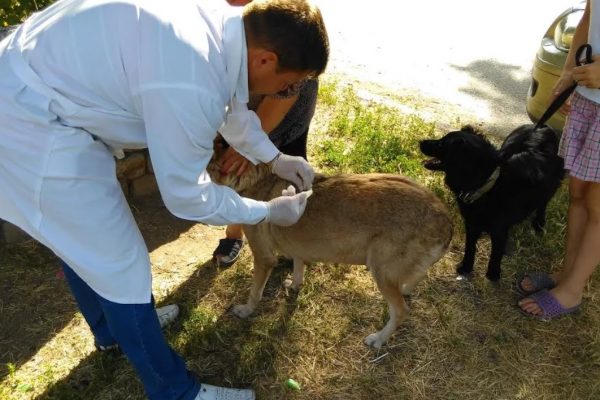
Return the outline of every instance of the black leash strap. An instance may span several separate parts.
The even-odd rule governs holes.
[[[560,108],[573,92],[577,86],[576,82],[559,94],[544,113],[540,119],[535,125],[535,129],[537,129],[545,125],[545,124],[559,108]]]
[[[535,125],[535,129],[542,127],[555,112],[560,108],[573,92],[577,88],[577,83],[575,83],[569,87],[559,94],[544,113],[540,119]],[[579,66],[593,62],[592,57],[592,47],[588,44],[584,44],[579,47],[576,53],[576,62],[577,66]],[[585,62],[581,61],[581,57],[585,51]]]

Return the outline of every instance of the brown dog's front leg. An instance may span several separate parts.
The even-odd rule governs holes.
[[[246,304],[234,306],[232,312],[240,318],[246,318],[252,314],[260,301],[267,281],[275,264],[275,262],[271,260],[263,259],[260,260],[255,257],[253,275],[253,282],[248,300]]]

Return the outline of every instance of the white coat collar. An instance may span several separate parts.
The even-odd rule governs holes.
[[[249,102],[247,47],[243,22],[241,12],[237,7],[230,7],[236,11],[230,15],[226,15],[223,30],[223,42],[229,86],[229,91],[230,99],[236,98],[238,102],[245,104]]]

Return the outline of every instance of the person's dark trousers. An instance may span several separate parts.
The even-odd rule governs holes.
[[[283,153],[288,155],[301,157],[307,160],[307,138],[309,129],[307,128],[305,132],[300,136],[296,139],[289,143],[281,146],[279,146],[279,150]]]
[[[64,261],[62,265],[68,283],[80,309],[94,335],[97,345],[106,346],[117,344],[135,368],[142,382],[148,398],[152,400],[193,400],[201,387],[188,371],[182,358],[170,348],[163,335],[157,315],[152,302],[145,304],[121,304],[108,301],[93,291]]]

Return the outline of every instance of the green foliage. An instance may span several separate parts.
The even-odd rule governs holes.
[[[418,142],[421,138],[433,136],[434,125],[413,114],[407,115],[392,107],[376,103],[361,101],[351,87],[338,88],[336,82],[322,84],[319,95],[321,100],[331,111],[331,117],[325,133],[325,139],[317,144],[316,158],[323,169],[332,171],[362,173],[372,172],[399,173],[414,177],[422,172]]]
[[[33,12],[40,10],[52,3],[55,0],[0,0],[0,26],[6,27],[10,25],[15,25],[20,23]]]

